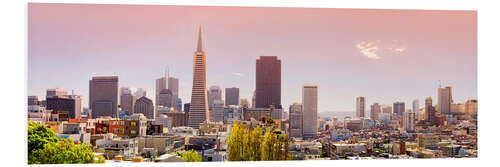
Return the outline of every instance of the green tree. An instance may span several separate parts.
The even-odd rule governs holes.
[[[201,162],[202,160],[202,158],[193,150],[191,150],[181,154],[181,159],[187,162]]]
[[[241,161],[243,160],[244,142],[243,143],[244,131],[242,126],[241,128],[241,124],[237,123],[234,123],[231,129],[231,133],[227,140],[228,148],[227,155],[228,153],[228,160],[231,161]]]
[[[76,145],[69,139],[62,139],[57,142],[50,142],[45,145],[43,149],[37,150],[35,152],[36,157],[33,157],[33,164],[73,164],[78,163],[76,164],[87,163],[94,163],[94,156],[92,146],[88,144],[84,144]]]
[[[38,150],[43,149],[46,144],[53,142],[57,142],[57,138],[54,132],[49,128],[43,125],[40,125],[34,122],[28,122],[28,162],[29,164],[33,163],[33,157],[38,156],[33,154]]]

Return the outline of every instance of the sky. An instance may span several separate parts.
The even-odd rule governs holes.
[[[432,97],[436,103],[439,80],[443,86],[451,86],[454,102],[463,103],[468,99],[477,98],[477,11],[456,11],[357,9],[311,8],[218,7],[189,6],[143,5],[48,4],[29,3],[28,8],[28,95],[35,95],[43,99],[47,88],[61,88],[82,96],[84,106],[88,106],[89,79],[94,75],[119,75],[119,85],[146,89],[148,98],[154,99],[155,79],[162,77],[167,66],[171,76],[179,78],[179,94],[184,104],[189,102],[192,82],[193,54],[196,49],[198,26],[203,28],[203,48],[207,55],[207,88],[214,84],[223,87],[240,87],[240,98],[247,98],[250,102],[255,88],[255,63],[259,56],[277,56],[282,62],[282,104],[285,109],[294,102],[302,102],[302,84],[318,84],[318,112],[335,111],[355,111],[356,96],[365,96],[368,106],[375,102],[382,104],[391,104],[396,101],[406,102],[406,108],[411,109],[411,100],[418,99],[422,107],[425,97]]]

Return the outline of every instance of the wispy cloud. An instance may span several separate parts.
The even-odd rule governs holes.
[[[362,54],[371,59],[380,59],[380,55],[379,57],[377,53],[379,49],[379,47],[378,46],[374,46],[374,43],[372,42],[364,42],[364,41],[362,42],[357,44],[356,47],[361,50],[360,51]]]
[[[232,72],[231,74],[235,76],[242,77],[244,76],[244,74],[236,72]]]
[[[381,59],[382,57],[389,56],[398,55],[406,51],[407,47],[406,45],[397,40],[393,40],[389,42],[387,42],[379,40],[374,40],[376,41],[362,41],[356,44],[356,48],[358,48],[363,55],[370,59]]]

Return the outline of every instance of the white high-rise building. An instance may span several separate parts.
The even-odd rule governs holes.
[[[313,137],[317,135],[318,129],[317,111],[318,101],[318,89],[317,85],[304,85],[302,89],[302,93],[303,97],[302,96],[303,112],[303,136],[306,137]]]
[[[206,122],[209,118],[209,114],[207,97],[206,80],[206,54],[202,48],[202,30],[200,25],[198,37],[198,42],[197,49],[193,56],[193,77],[192,92],[189,112],[188,117],[188,126],[194,129],[199,129],[201,123]]]
[[[438,88],[438,93],[437,110],[442,114],[450,114],[451,110],[451,105],[453,101],[452,98],[452,91],[450,86],[446,86],[448,87],[442,88],[443,87]]]
[[[365,97],[357,97],[356,100],[356,117],[365,117],[365,106],[366,102],[365,101]]]

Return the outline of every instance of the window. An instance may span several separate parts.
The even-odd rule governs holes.
[[[136,122],[131,122],[131,126],[135,126],[134,127],[136,126]]]

